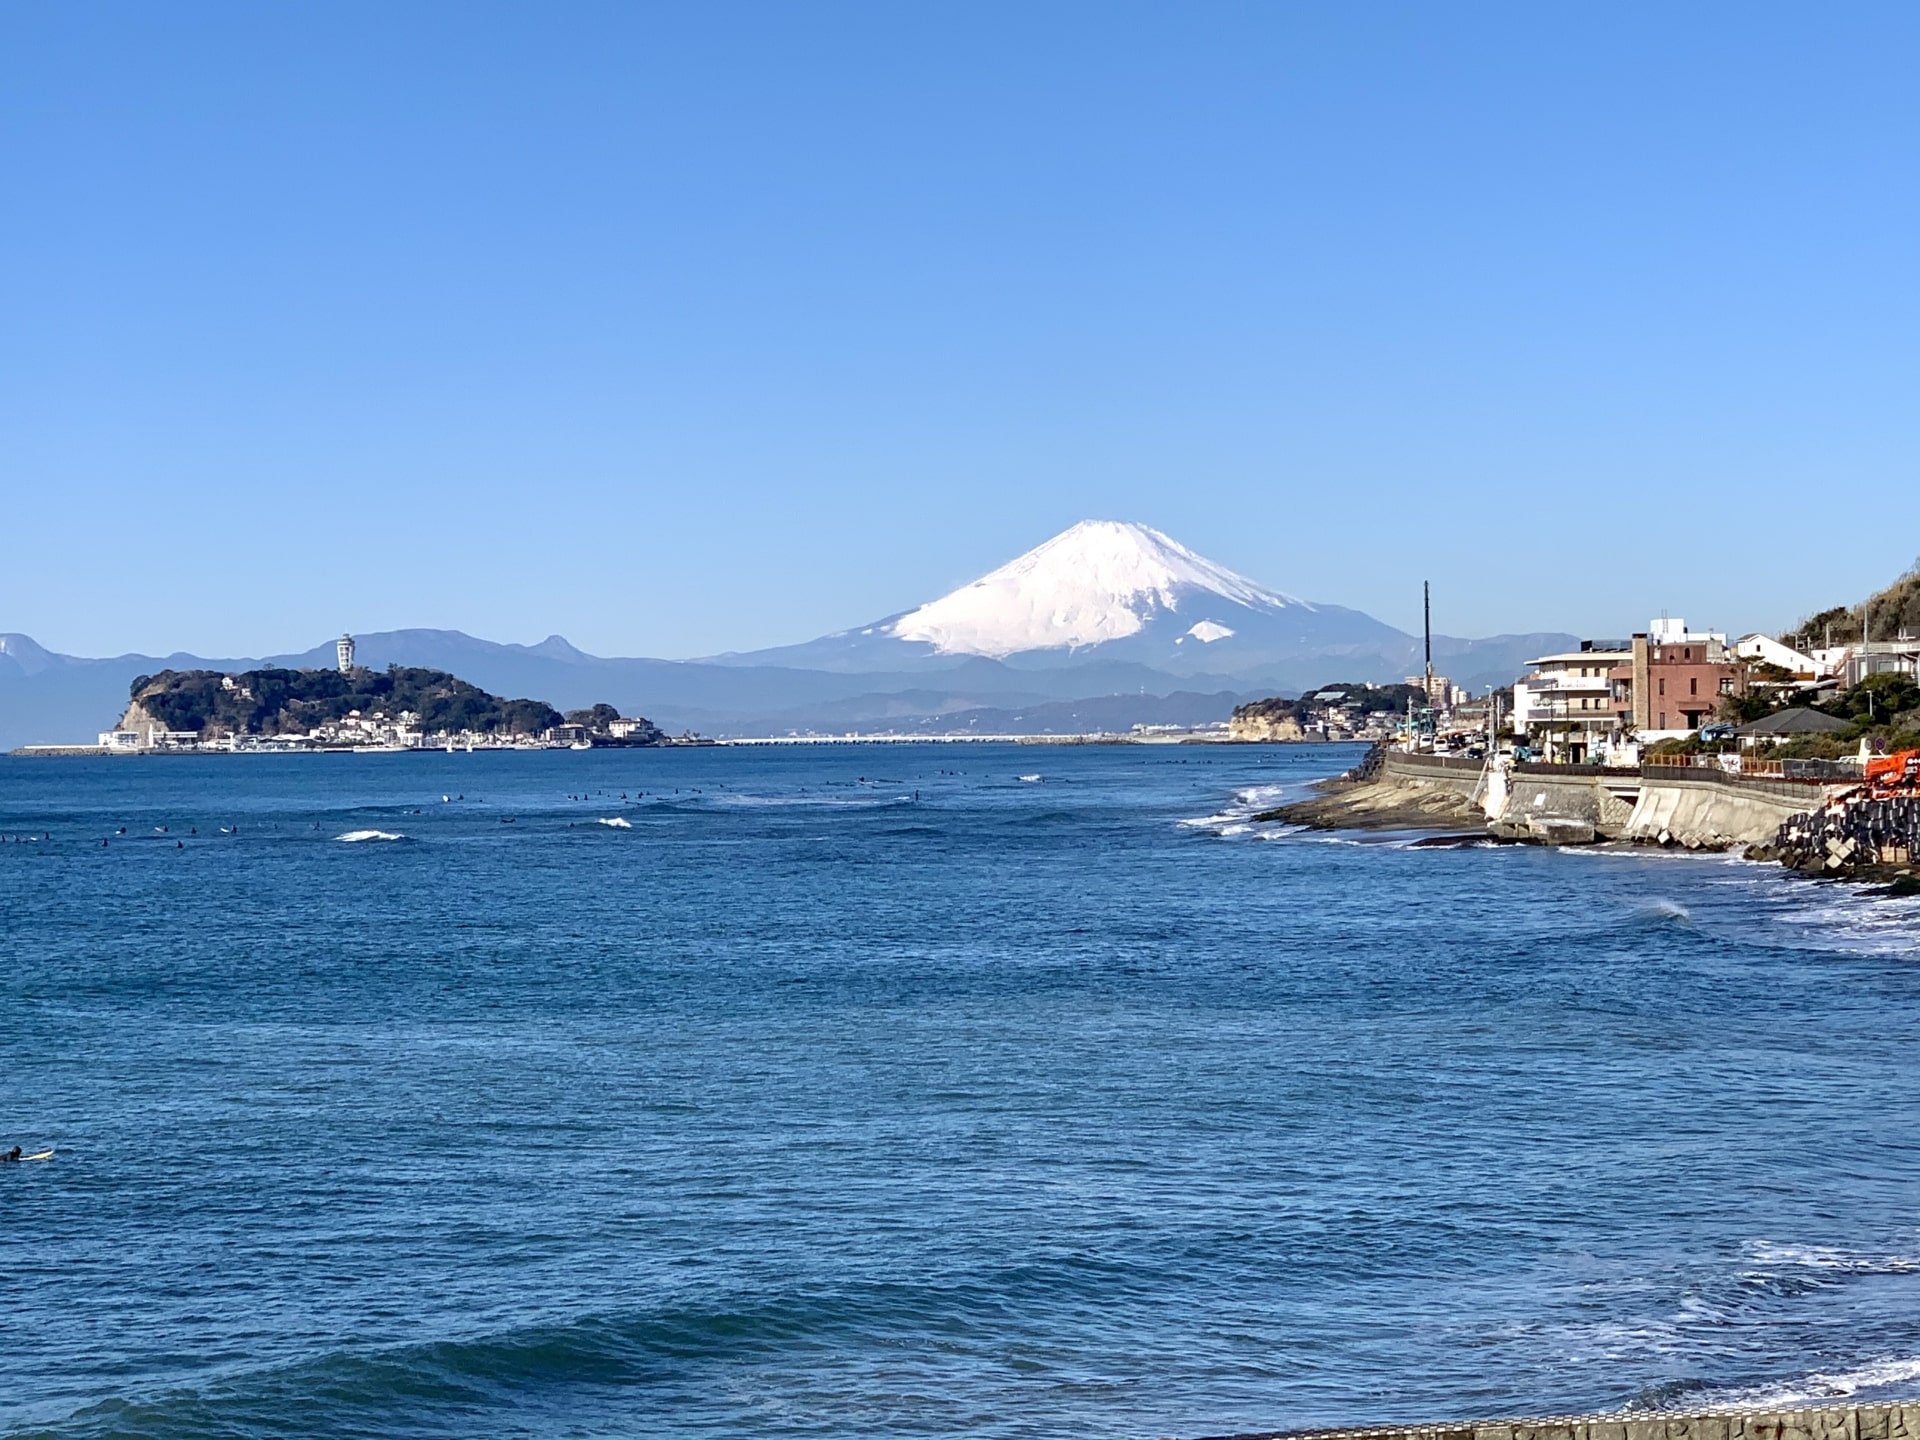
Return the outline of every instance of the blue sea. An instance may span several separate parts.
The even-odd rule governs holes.
[[[53,1162],[0,1167],[0,1435],[16,1437],[466,1437],[1187,1436],[1310,1425],[1920,1393],[1920,909],[1721,856],[1410,846],[1407,837],[1293,833],[1248,817],[1358,758],[1353,748],[927,745],[533,753],[0,761],[0,1144],[58,1148]]]

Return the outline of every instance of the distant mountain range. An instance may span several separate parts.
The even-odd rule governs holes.
[[[401,630],[356,636],[358,663],[414,665],[449,671],[498,695],[539,699],[568,710],[604,700],[665,727],[721,735],[870,732],[1044,733],[1225,719],[1236,701],[1335,682],[1399,680],[1421,668],[1421,641],[1356,610],[1303,601],[1237,576],[1147,526],[1087,520],[967,586],[915,609],[800,645],[686,661],[592,657],[555,635],[536,645],[501,644],[446,630]],[[125,656],[96,660],[56,654],[20,634],[0,634],[0,749],[35,742],[87,742],[119,717],[134,678],[164,669],[244,670],[267,664],[325,668],[335,663],[332,639],[300,652],[267,657]],[[1474,640],[1434,637],[1435,667],[1461,685],[1505,684],[1533,657],[1568,647],[1576,637],[1542,632]]]

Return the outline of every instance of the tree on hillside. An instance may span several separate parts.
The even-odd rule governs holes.
[[[1859,642],[1865,633],[1874,639],[1891,639],[1901,634],[1920,637],[1920,558],[1890,585],[1856,606],[1833,606],[1806,617],[1782,640],[1802,648],[1817,647],[1827,643],[1850,644]]]
[[[605,732],[612,723],[622,718],[620,711],[612,705],[602,702],[587,709],[579,709],[566,712],[565,723],[582,725],[595,732]]]

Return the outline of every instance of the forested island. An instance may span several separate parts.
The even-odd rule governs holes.
[[[129,706],[115,731],[101,737],[107,748],[223,747],[228,748],[418,748],[443,744],[640,746],[670,743],[667,736],[644,718],[627,719],[607,703],[564,714],[542,700],[499,697],[442,670],[395,665],[384,670],[263,668],[234,673],[207,670],[167,671],[137,677],[130,686]]]
[[[1366,732],[1370,723],[1380,717],[1404,714],[1410,704],[1423,706],[1428,703],[1422,689],[1404,684],[1376,685],[1360,682],[1335,682],[1294,699],[1276,697],[1245,703],[1232,710],[1229,733],[1235,740],[1259,742],[1297,740],[1313,734],[1321,738],[1346,738]]]

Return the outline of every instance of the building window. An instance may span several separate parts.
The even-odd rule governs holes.
[[[1734,679],[1730,676],[1722,676],[1720,683],[1720,693],[1723,695],[1731,695],[1734,690]]]
[[[1698,691],[1698,682],[1697,677],[1689,677],[1689,695],[1697,695]]]
[[[1658,680],[1658,694],[1664,696],[1666,692],[1665,687],[1665,678],[1663,677]]]

